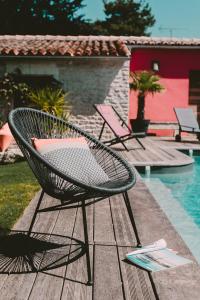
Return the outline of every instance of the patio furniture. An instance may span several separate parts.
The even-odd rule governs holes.
[[[0,130],[0,151],[4,152],[5,151],[7,150],[13,139],[13,137],[11,133],[7,122],[6,124],[4,124],[2,128]]]
[[[115,194],[123,193],[124,200],[135,232],[138,245],[139,241],[127,192],[135,183],[135,174],[128,164],[105,145],[79,128],[63,120],[44,112],[29,108],[17,108],[9,113],[9,124],[11,131],[27,161],[42,188],[42,192],[29,228],[28,234],[31,234],[37,213],[47,211],[47,208],[43,209],[40,206],[44,193],[58,199],[58,204],[49,208],[49,210],[55,210],[73,207],[77,205],[82,207],[83,223],[85,246],[85,250],[87,262],[88,284],[92,284],[92,279],[89,254],[88,236],[86,212],[85,206]]]
[[[178,133],[175,137],[176,141],[181,141],[181,132],[185,132],[192,133],[196,134],[199,140],[200,134],[200,130],[199,125],[196,118],[195,118],[193,110],[190,108],[174,108],[174,109],[177,119],[179,127],[179,135]]]
[[[126,150],[129,151],[129,150],[125,144],[125,141],[135,138],[142,148],[145,150],[144,146],[139,139],[139,137],[145,137],[145,133],[142,132],[138,133],[133,132],[116,110],[115,110],[113,106],[104,104],[95,104],[94,107],[99,114],[103,118],[104,122],[101,129],[99,137],[99,141],[101,139],[106,123],[115,136],[113,139],[108,140],[104,141],[104,143],[109,145],[110,146],[116,144],[121,143]]]

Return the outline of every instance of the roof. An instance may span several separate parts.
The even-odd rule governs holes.
[[[7,56],[72,56],[70,57],[79,56],[77,57],[84,56],[90,57],[93,56],[111,56],[118,57],[116,56],[126,57],[130,55],[130,52],[125,43],[125,42],[118,37],[110,36],[56,36],[44,35],[46,36],[38,35],[17,35],[13,36],[9,35],[2,35],[0,38],[0,55]]]
[[[191,48],[189,49],[199,48],[200,50],[200,39],[194,38],[179,38],[159,37],[141,37],[129,36],[129,37],[122,39],[125,43],[133,48],[172,48],[170,49],[177,48]]]
[[[139,48],[188,48],[192,49],[196,48],[200,48],[200,39],[170,38],[162,38],[126,36],[63,36],[55,35],[57,36],[49,35],[0,35],[0,56],[43,56],[84,57],[82,56],[91,57],[101,56],[126,57],[131,55],[130,49]]]

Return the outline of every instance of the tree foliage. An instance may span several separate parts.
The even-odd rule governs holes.
[[[160,78],[159,76],[150,71],[142,70],[144,71],[140,71],[130,72],[130,89],[137,91],[138,93],[146,96],[149,92],[150,93],[153,95],[162,91],[164,88],[159,82]]]
[[[83,16],[77,12],[85,5],[82,4],[83,0],[0,0],[0,33],[3,34],[72,34],[70,35],[77,34],[83,30],[86,25]]]
[[[155,95],[153,94],[163,92],[164,88],[160,83],[159,84],[160,77],[156,75],[152,72],[144,70],[140,71],[130,72],[130,89],[134,90],[134,91],[138,92],[138,104],[137,119],[140,120],[144,120],[145,108],[145,97],[149,94]]]
[[[86,5],[83,4],[84,0],[0,0],[0,34],[48,34],[71,35],[76,35],[80,34],[85,35],[91,34],[110,35],[133,35],[137,36],[144,35],[150,35],[147,31],[155,22],[154,16],[152,15],[150,6],[143,0],[103,0],[106,19],[102,21],[98,20],[94,22],[85,19],[84,15],[80,13],[82,8]]]
[[[113,1],[103,0],[104,4],[104,10],[106,17],[105,21],[95,21],[93,32],[97,34],[122,35],[130,35],[139,36],[144,35],[148,36],[149,34],[147,31],[149,27],[153,26],[155,22],[155,19],[151,12],[151,8],[150,8],[149,4],[142,0],[138,2],[134,0],[117,0]]]

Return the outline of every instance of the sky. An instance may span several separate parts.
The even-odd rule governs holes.
[[[200,38],[200,0],[146,0],[147,3],[149,3],[156,21],[155,25],[148,30],[151,32],[151,36],[175,37],[196,38]],[[86,18],[93,20],[99,19],[103,19],[105,16],[103,11],[103,7],[102,0],[85,0],[84,3],[88,6],[83,9]]]

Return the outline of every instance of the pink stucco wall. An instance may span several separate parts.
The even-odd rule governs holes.
[[[165,89],[162,93],[156,94],[152,97],[151,95],[147,96],[146,103],[145,118],[155,122],[175,122],[176,118],[172,107],[184,107],[188,106],[189,90],[189,72],[193,70],[200,70],[200,50],[189,50],[178,49],[174,50],[168,49],[137,49],[132,54],[130,66],[130,71],[141,70],[151,70],[151,62],[154,60],[160,62],[160,70],[157,74],[161,77],[160,83],[162,83]],[[130,92],[130,105],[129,118],[131,119],[136,117],[137,105],[137,98],[135,92]]]

